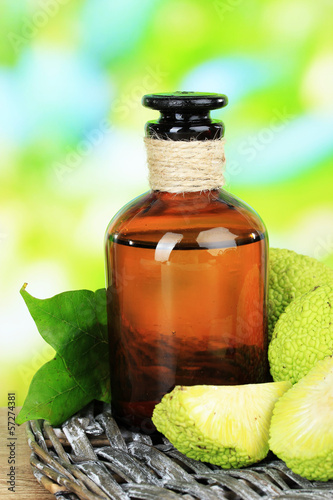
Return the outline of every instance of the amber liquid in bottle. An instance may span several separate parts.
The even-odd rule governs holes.
[[[113,413],[116,418],[132,428],[145,432],[154,430],[150,419],[154,407],[175,385],[230,384],[265,382],[267,370],[266,313],[267,238],[264,225],[256,213],[244,203],[223,190],[213,190],[177,194],[158,191],[147,193],[126,206],[111,222],[106,234],[108,318],[110,346],[111,388]]]

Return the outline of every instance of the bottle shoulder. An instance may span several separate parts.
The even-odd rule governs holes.
[[[235,196],[222,189],[212,191],[178,194],[164,193],[156,191],[145,193],[133,200],[122,208],[111,221],[106,234],[106,240],[116,237],[122,239],[158,242],[167,233],[173,233],[182,234],[189,242],[193,239],[197,240],[199,234],[210,231],[211,236],[221,238],[224,233],[224,238],[246,238],[250,235],[257,239],[265,239],[266,229],[258,214],[247,204]]]

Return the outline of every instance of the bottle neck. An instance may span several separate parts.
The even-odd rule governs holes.
[[[161,191],[171,193],[184,193],[217,190],[224,185],[223,169],[225,164],[224,147],[224,140],[212,140],[200,141],[196,140],[188,141],[182,141],[164,140],[148,137],[144,139],[147,152],[148,165],[149,169],[149,180],[150,186],[153,191]]]
[[[192,192],[172,193],[164,191],[155,190],[154,194],[156,198],[172,206],[172,205],[179,206],[179,204],[191,205],[195,204],[197,205],[199,204],[205,206],[215,199],[218,199],[220,195],[220,189],[212,189],[210,190],[198,191]]]

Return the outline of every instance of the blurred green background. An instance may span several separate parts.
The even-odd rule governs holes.
[[[333,265],[333,203],[332,198],[333,164],[333,37],[332,33],[333,3],[329,0],[236,0],[205,1],[195,0],[1,0],[0,91],[0,249],[1,271],[0,311],[1,323],[1,406],[6,405],[6,391],[17,391],[18,404],[22,404],[32,377],[37,369],[52,356],[52,350],[41,339],[19,294],[22,283],[29,282],[28,291],[41,299],[69,289],[105,287],[103,237],[108,221],[124,203],[148,189],[147,174],[142,139],[144,123],[158,116],[140,105],[144,93],[183,90],[222,92],[229,96],[229,107],[213,113],[226,124],[227,188],[258,210],[268,227],[271,245],[293,249]]]

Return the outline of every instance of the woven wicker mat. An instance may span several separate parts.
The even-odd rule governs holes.
[[[314,499],[333,499],[333,481],[325,483],[310,482],[289,470],[284,463],[272,456],[254,466],[241,469],[222,469],[216,466],[199,462],[182,455],[165,439],[160,436],[153,437],[119,428],[113,418],[109,407],[91,404],[63,424],[61,429],[51,427],[46,421],[38,420],[30,421],[27,425],[28,442],[32,450],[30,461],[35,478],[59,500],[72,499],[93,500],[110,499],[123,500],[134,499],[153,500],[160,499],[207,500],[226,499],[230,500],[289,499],[303,500]]]

